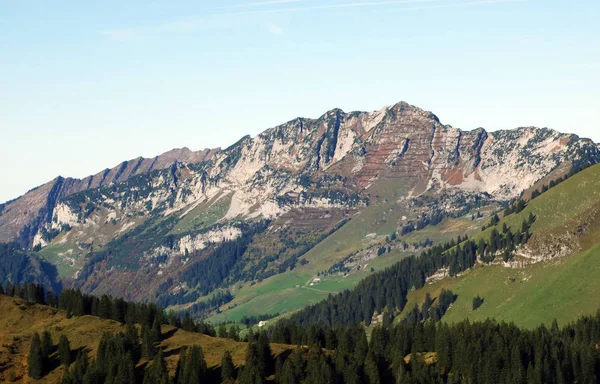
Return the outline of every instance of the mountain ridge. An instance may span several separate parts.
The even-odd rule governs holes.
[[[98,188],[114,182],[122,182],[132,176],[158,169],[163,169],[170,166],[174,161],[188,161],[197,162],[211,157],[220,150],[219,148],[196,151],[192,151],[185,147],[183,148],[175,148],[153,158],[138,157],[134,159],[124,161],[112,168],[107,168],[95,174],[80,179],[71,177],[58,176],[45,184],[35,187],[24,194],[3,204],[0,212],[1,216],[6,208],[24,198],[25,202],[22,206],[27,206],[26,215],[30,221],[42,219],[47,212],[43,208],[44,199],[47,206],[52,206],[57,198],[64,197],[90,189]],[[17,221],[15,228],[6,228],[6,222],[3,229],[0,223],[0,242],[11,240],[26,226],[21,222]],[[32,238],[29,233],[24,233],[25,243],[31,242]]]
[[[245,136],[224,150],[172,152],[158,167],[142,160],[125,162],[114,168],[72,184],[67,178],[45,185],[7,205],[0,216],[0,241],[18,238],[23,246],[33,247],[39,256],[56,265],[63,281],[91,292],[108,293],[138,300],[162,298],[164,305],[193,303],[212,290],[236,287],[234,282],[257,282],[297,269],[313,275],[366,246],[373,245],[372,233],[401,233],[432,224],[446,217],[478,213],[472,210],[506,204],[541,180],[561,177],[574,167],[600,162],[600,149],[590,140],[544,128],[527,127],[490,133],[483,129],[465,131],[441,123],[435,114],[402,102],[371,112],[346,112],[334,108],[315,119],[297,118],[253,136]],[[353,231],[362,225],[351,248],[337,247],[335,252],[316,256],[310,250],[341,230],[350,222]],[[193,276],[209,265],[219,269],[218,278],[200,282]],[[359,224],[364,217],[374,216],[367,224]],[[390,223],[381,222],[376,218],[389,216]],[[19,212],[27,205],[29,216]],[[98,183],[99,188],[84,188]],[[236,249],[232,254],[221,250]]]

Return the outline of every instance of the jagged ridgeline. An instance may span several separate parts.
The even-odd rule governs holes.
[[[599,163],[600,151],[593,141],[547,129],[529,127],[491,133],[481,129],[468,132],[442,124],[436,115],[402,102],[373,112],[345,112],[335,109],[316,119],[298,118],[253,137],[246,136],[228,148],[200,151],[174,150],[151,159],[135,159],[81,180],[60,177],[0,206],[0,241],[16,243],[27,261],[12,265],[3,279],[13,282],[46,281],[96,294],[109,294],[137,301],[156,301],[174,310],[193,309],[197,317],[211,316],[213,322],[234,321],[297,309],[353,286],[373,271],[384,268],[424,250],[447,259],[439,264],[459,272],[471,266],[480,244],[461,245],[458,250],[445,249],[445,244],[458,236],[475,236],[494,213],[500,212],[531,188],[540,188],[576,169]],[[496,236],[489,249],[520,242],[513,237],[521,231],[521,221]],[[422,286],[424,278],[416,276],[402,285],[401,301],[413,285]],[[377,302],[360,317],[365,321],[382,307]],[[511,262],[512,248],[498,261]],[[449,252],[458,255],[452,265]],[[426,266],[429,275],[437,272]],[[395,312],[404,306],[396,303]]]

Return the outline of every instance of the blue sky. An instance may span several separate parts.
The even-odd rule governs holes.
[[[258,0],[190,1],[66,1],[0,0],[0,179],[0,201],[8,200],[59,175],[82,177],[139,155],[150,157],[175,147],[203,148],[229,145],[247,133],[252,135],[297,116],[316,117],[334,106],[349,110],[373,110],[403,100],[436,113],[444,123],[469,130],[482,126],[491,130],[530,125],[545,126],[600,140],[600,22],[600,2],[596,0],[526,0],[522,1],[484,0],[314,0],[262,1]]]

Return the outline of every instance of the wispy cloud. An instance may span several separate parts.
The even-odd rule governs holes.
[[[242,10],[238,12],[222,13],[220,15],[241,15],[262,14],[285,13],[291,13],[307,11],[326,10],[330,9],[378,7],[389,5],[413,5],[413,6],[395,9],[395,11],[402,11],[422,9],[447,8],[464,7],[491,4],[523,2],[528,0],[488,0],[470,1],[459,3],[450,3],[440,4],[444,0],[381,0],[377,1],[370,1],[327,4],[298,7],[283,7],[249,10]],[[433,4],[431,5],[414,6],[415,4]],[[264,3],[251,3],[257,5],[268,5]],[[283,0],[282,1],[296,2],[299,0]],[[271,4],[278,4],[276,2]]]
[[[283,33],[283,29],[280,27],[276,25],[272,24],[267,24],[266,27],[269,33],[273,34],[274,35],[279,35]]]
[[[245,8],[258,7],[272,5],[276,5],[294,3],[299,3],[307,0],[272,0],[270,1],[255,2],[247,3],[243,3],[227,6],[215,8],[213,9],[221,9],[219,10],[228,9]]]
[[[131,29],[114,29],[112,30],[106,30],[100,31],[100,34],[112,40],[122,42],[128,42],[141,40],[144,37],[140,33]]]
[[[426,3],[440,2],[440,0],[386,0],[382,1],[362,2],[327,4],[301,7],[285,8],[257,9],[259,10],[245,10],[237,12],[229,13],[229,15],[242,15],[259,14],[282,13],[289,13],[307,11],[345,8],[366,7],[373,7],[385,5],[398,5],[403,4]]]
[[[157,25],[134,29],[130,28],[105,30],[100,32],[103,36],[115,41],[128,42],[144,39],[144,35],[163,32],[190,32],[202,29],[214,29],[235,28],[242,21],[234,16],[291,13],[325,10],[360,8],[374,8],[397,4],[399,7],[386,8],[385,12],[397,12],[445,8],[473,7],[494,4],[527,2],[529,0],[464,0],[460,2],[450,2],[446,0],[382,0],[360,1],[341,3],[328,3],[317,5],[294,6],[290,7],[284,5],[294,3],[306,3],[314,0],[271,0],[245,3],[218,8],[207,9],[206,13],[192,17],[167,22]],[[269,33],[276,35],[283,33],[283,28],[274,24],[266,24],[266,28]]]
[[[521,3],[529,1],[527,0],[480,0],[476,1],[472,1],[459,3],[441,4],[433,5],[415,6],[408,8],[398,9],[399,11],[406,10],[422,10],[431,9],[450,8],[471,7],[475,6],[492,4],[515,3]]]

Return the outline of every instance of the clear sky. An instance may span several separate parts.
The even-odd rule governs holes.
[[[140,155],[150,157],[175,147],[201,148],[227,146],[246,134],[253,134],[298,116],[315,117],[334,107],[350,110],[373,110],[403,100],[436,113],[444,123],[469,130],[481,126],[493,130],[536,124],[600,140],[600,0],[302,0],[136,1],[114,0],[88,1],[0,0],[0,202],[10,199],[59,175],[81,177]]]

